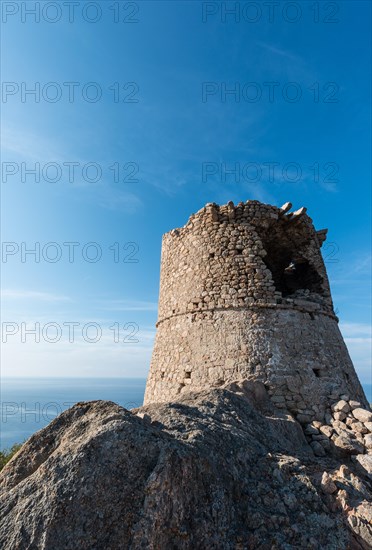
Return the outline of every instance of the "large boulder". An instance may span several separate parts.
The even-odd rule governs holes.
[[[4,550],[39,550],[212,549],[216,550],[322,549],[328,550],[368,548],[372,538],[366,511],[371,493],[366,481],[353,476],[352,482],[334,480],[331,491],[324,491],[326,478],[329,487],[332,479],[323,473],[336,471],[340,464],[330,457],[316,457],[307,442],[300,425],[289,416],[265,408],[265,399],[255,400],[253,390],[242,387],[233,389],[217,389],[188,395],[173,403],[153,404],[131,412],[109,402],[79,403],[59,416],[48,426],[31,437],[0,474],[0,547]]]

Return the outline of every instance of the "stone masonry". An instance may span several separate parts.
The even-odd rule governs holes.
[[[316,231],[305,207],[291,213],[292,204],[287,203],[280,208],[251,200],[234,205],[231,201],[223,207],[211,202],[192,216],[184,227],[173,230],[163,236],[158,320],[156,337],[144,403],[172,401],[184,393],[244,380],[262,382],[275,406],[291,413],[304,425],[315,421],[322,423],[332,411],[331,407],[345,394],[350,395],[367,409],[368,404],[338,327],[338,320],[334,312],[328,279],[320,249],[326,238],[327,229]]]

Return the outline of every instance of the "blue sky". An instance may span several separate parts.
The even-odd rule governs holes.
[[[2,95],[2,239],[7,255],[2,257],[3,322],[13,322],[14,332],[2,346],[4,376],[147,376],[156,322],[161,239],[162,233],[185,224],[190,215],[207,203],[256,199],[279,205],[289,200],[296,208],[305,205],[317,228],[329,227],[325,256],[335,303],[347,343],[362,381],[370,382],[371,319],[370,314],[371,247],[370,194],[370,2],[357,2],[279,2],[273,16],[263,2],[255,3],[261,11],[254,13],[245,2],[79,2],[70,23],[67,7],[42,9],[47,3],[41,1],[39,21],[26,12],[35,2],[3,2]],[[41,330],[50,322],[62,328],[61,340],[52,344],[53,327],[44,339]],[[40,322],[41,342],[23,331]],[[33,248],[40,242],[40,262],[23,250]],[[69,341],[68,323],[78,323],[73,343]],[[96,329],[88,323],[96,323],[101,331],[98,342],[90,342]],[[120,342],[114,342],[115,324],[120,323]],[[222,11],[237,5],[237,12],[229,15]],[[120,23],[110,6],[120,10]],[[39,181],[26,170],[36,169]],[[97,262],[88,261],[97,254],[103,254]],[[59,262],[49,260],[60,253]],[[68,250],[75,254],[70,263]],[[38,95],[26,92],[34,88]]]

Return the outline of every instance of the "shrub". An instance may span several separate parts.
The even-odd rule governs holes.
[[[0,470],[6,465],[17,451],[21,448],[22,444],[14,444],[10,449],[6,449],[2,451],[0,451]]]

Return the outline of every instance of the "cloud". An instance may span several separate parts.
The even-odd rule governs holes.
[[[366,254],[365,256],[355,261],[353,268],[352,273],[365,274],[366,274],[370,275],[372,259],[372,255],[370,254]]]
[[[96,188],[96,199],[99,205],[103,208],[114,211],[118,211],[128,213],[132,213],[137,212],[139,208],[144,205],[138,196],[131,192],[119,191],[108,185],[104,185]]]
[[[112,172],[110,168],[114,160],[102,158],[85,159],[81,156],[70,152],[65,145],[60,143],[53,137],[24,132],[24,129],[5,128],[3,132],[2,155],[6,162],[18,162],[21,167],[13,177],[12,181],[19,181],[21,177],[23,162],[28,169],[35,168],[35,162],[40,164],[39,170],[43,175],[43,168],[48,163],[56,163],[62,175],[60,182],[64,183],[59,188],[68,193],[68,199],[73,198],[85,203],[89,201],[105,209],[127,213],[133,213],[143,206],[141,199],[133,192],[123,190],[112,184]],[[90,181],[84,175],[83,168],[90,163],[97,164],[103,172],[97,182]],[[40,175],[40,185],[45,182],[44,176]],[[75,167],[71,169],[71,163],[75,163]]]
[[[118,332],[113,330],[112,322],[100,323],[101,331],[96,341],[88,341],[87,337],[94,339],[98,333],[92,330],[84,335],[83,330],[84,322],[74,329],[72,341],[70,341],[70,330],[59,321],[61,339],[54,343],[48,339],[52,340],[57,332],[51,328],[47,334],[42,324],[37,334],[40,334],[39,341],[35,338],[35,322],[23,328],[19,326],[17,332],[13,335],[8,335],[6,342],[2,344],[2,357],[3,361],[2,376],[7,377],[82,377],[86,376],[103,377],[145,377],[149,367],[155,333],[153,328],[138,326],[138,331],[134,331],[132,326],[126,327],[121,325],[118,339]],[[28,329],[34,329],[31,334]]]
[[[61,302],[70,302],[72,301],[70,297],[45,292],[22,290],[5,289],[1,291],[1,295],[2,299],[6,299],[10,300],[12,299],[19,300],[17,299],[26,300],[37,300],[44,301],[52,303]]]
[[[370,339],[372,336],[372,326],[366,323],[350,323],[344,322],[340,324],[340,329],[344,336],[350,338],[358,337],[359,338],[365,338]]]
[[[369,252],[360,251],[352,253],[354,254],[342,258],[343,263],[338,273],[335,273],[332,279],[332,284],[348,284],[359,281],[361,277],[368,276],[368,283],[370,280],[372,257]],[[329,245],[337,245],[337,243],[331,243],[330,241]]]
[[[155,302],[151,302],[135,300],[107,300],[102,302],[100,307],[104,310],[111,311],[157,311],[159,305]]]
[[[358,375],[362,383],[372,384],[372,367],[371,363],[372,345],[372,325],[361,323],[346,323],[340,323],[340,329],[343,335],[351,357]]]
[[[309,58],[302,57],[293,51],[280,45],[262,41],[255,41],[259,49],[256,57],[257,58],[263,74],[270,74],[273,80],[277,80],[282,83],[284,78],[286,81],[299,82],[303,86],[310,85],[319,80],[320,76],[309,61]]]
[[[285,49],[278,48],[272,45],[261,41],[257,41],[257,44],[262,47],[274,54],[289,59],[287,60],[302,62],[302,59],[297,55],[288,50],[283,50]]]
[[[58,147],[53,148],[50,139],[45,139],[38,134],[32,133],[26,133],[24,129],[18,130],[14,128],[4,127],[3,129],[2,150],[2,155],[8,154],[19,157],[23,160],[27,159],[36,162],[44,162],[46,163],[51,161],[60,162],[67,159],[62,158],[60,150]],[[14,160],[13,158],[9,159],[6,160]]]

